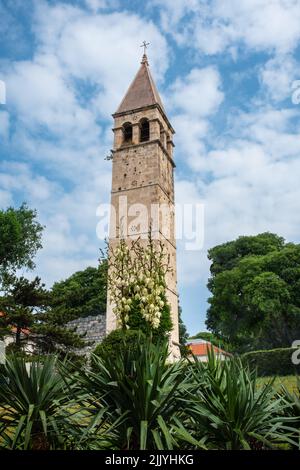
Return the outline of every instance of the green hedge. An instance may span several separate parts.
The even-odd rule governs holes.
[[[294,373],[300,374],[300,365],[294,365],[292,362],[292,353],[298,350],[294,348],[278,348],[278,349],[254,351],[243,354],[242,358],[243,362],[251,367],[256,368],[259,376],[287,375],[296,374]],[[300,358],[300,352],[297,357]]]
[[[134,330],[127,330],[118,329],[114,330],[107,336],[106,336],[101,343],[97,345],[93,352],[94,355],[99,356],[109,354],[112,360],[112,361],[118,357],[123,349],[133,348],[133,349],[137,348],[139,342],[145,338],[144,334],[140,331]]]

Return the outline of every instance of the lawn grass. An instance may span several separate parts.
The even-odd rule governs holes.
[[[273,387],[277,390],[275,391],[279,391],[282,385],[291,393],[296,393],[297,391],[297,376],[293,375],[288,375],[290,376],[276,376],[274,382]],[[262,377],[258,378],[257,383],[258,388],[260,388],[274,378],[275,377]]]

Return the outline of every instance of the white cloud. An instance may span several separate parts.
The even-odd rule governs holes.
[[[17,125],[9,127],[10,121],[6,111],[0,111],[0,138],[9,139],[13,157],[0,168],[0,201],[3,208],[21,195],[32,206],[37,208],[41,222],[47,226],[44,236],[44,249],[38,254],[38,272],[49,284],[89,265],[96,264],[100,242],[96,237],[96,208],[100,202],[108,202],[111,180],[111,164],[103,160],[112,143],[110,114],[116,109],[139,65],[141,50],[138,46],[146,37],[151,44],[148,55],[156,82],[162,79],[168,66],[168,48],[164,37],[152,22],[127,11],[104,14],[101,10],[112,6],[110,1],[86,0],[87,10],[65,3],[35,2],[32,31],[35,36],[35,47],[31,60],[16,61],[5,71],[11,109]],[[182,243],[178,243],[179,284],[206,283],[209,264],[205,254],[208,248],[246,233],[252,234],[270,229],[292,240],[299,240],[299,131],[299,108],[277,109],[265,103],[270,98],[277,103],[288,97],[290,81],[297,76],[298,66],[292,55],[300,39],[300,0],[253,0],[211,1],[155,0],[161,7],[164,29],[174,36],[180,45],[206,54],[229,53],[234,60],[238,59],[240,51],[266,51],[273,56],[258,72],[264,94],[260,93],[256,102],[248,103],[248,113],[227,111],[228,120],[223,129],[213,128],[213,120],[225,98],[220,73],[216,67],[195,67],[185,75],[181,75],[165,93],[171,121],[176,131],[175,160],[179,161],[176,184],[176,199],[181,202],[205,202],[205,246],[201,252],[185,252]]]
[[[9,134],[10,122],[9,113],[6,111],[0,111],[0,139],[7,142]]]
[[[300,76],[300,68],[299,63],[290,55],[285,56],[279,55],[274,58],[270,59],[262,68],[260,72],[260,78],[263,85],[266,89],[271,99],[275,101],[280,101],[289,98],[291,99],[293,91],[292,88],[293,81]]]
[[[44,1],[35,2],[33,14],[32,30],[35,37],[35,48],[31,59],[12,62],[5,71],[5,80],[8,88],[10,111],[15,122],[9,143],[13,159],[2,163],[0,170],[0,188],[1,206],[12,202],[13,198],[26,200],[30,206],[37,208],[41,223],[46,225],[43,243],[45,248],[37,255],[38,273],[48,284],[90,264],[96,264],[99,253],[98,248],[101,242],[96,235],[96,209],[100,203],[109,203],[111,179],[111,163],[104,160],[113,141],[111,113],[115,110],[139,66],[141,51],[139,45],[146,35],[155,53],[153,61],[149,50],[151,67],[156,78],[161,79],[168,65],[167,47],[165,39],[153,23],[131,13],[101,13],[101,9],[112,5],[97,1],[87,2],[94,13],[65,3],[50,4]],[[0,134],[8,136],[8,113],[0,112]]]
[[[6,88],[5,81],[4,83],[1,79],[0,82],[0,105],[6,104]]]
[[[203,68],[195,68],[185,76],[177,78],[174,83],[170,86],[166,95],[166,101],[173,115],[172,119],[172,123],[176,131],[175,140],[177,151],[177,157],[181,158],[193,168],[198,168],[198,163],[202,155],[206,153],[205,141],[209,135],[210,129],[210,125],[209,118],[217,112],[224,99],[220,74],[216,67],[207,67]]]
[[[208,121],[203,119],[196,119],[191,116],[184,114],[180,114],[172,119],[172,123],[176,131],[175,139],[176,145],[176,153],[175,158],[189,162],[190,166],[193,167],[193,162],[198,160],[206,152],[204,141],[208,131]]]
[[[74,91],[68,83],[68,76],[65,76],[55,57],[43,55],[37,57],[32,61],[21,61],[14,64],[7,74],[6,78],[10,100],[10,104],[14,106],[18,114],[18,118],[21,122],[23,128],[33,131],[45,130],[49,132],[56,138],[61,138],[65,139],[67,136],[76,135],[78,145],[83,138],[86,141],[87,134],[97,136],[98,131],[95,124],[95,120],[93,115],[90,111],[83,108],[77,103]]]
[[[193,136],[194,145],[192,149],[187,145],[183,156],[193,172],[189,171],[187,177],[180,177],[176,182],[177,200],[181,202],[205,203],[205,213],[204,249],[197,252],[186,252],[183,245],[179,241],[178,265],[179,279],[184,285],[195,281],[204,285],[209,274],[209,264],[206,258],[207,249],[221,243],[234,239],[242,234],[252,235],[266,231],[271,231],[279,234],[291,241],[300,241],[299,229],[300,223],[300,190],[299,185],[300,163],[300,143],[299,139],[300,117],[299,109],[277,109],[262,106],[248,113],[240,112],[230,118],[230,133],[224,132],[217,141],[208,139],[206,152],[201,148],[203,136],[200,132],[197,145],[197,134]],[[177,136],[180,142],[189,141],[189,136],[184,129],[184,135]],[[194,151],[198,144],[199,155]],[[182,128],[176,129],[180,135]]]
[[[209,267],[206,250],[206,246],[201,247],[197,250],[186,250],[187,244],[196,240],[188,240],[186,230],[187,225],[190,227],[195,224],[195,205],[204,203],[203,197],[195,181],[185,179],[177,178],[175,183],[177,212],[176,217],[176,224],[182,224],[182,226],[177,233],[183,234],[183,238],[177,239],[177,258],[178,280],[180,287],[196,285],[201,283],[205,286],[207,279],[207,275]],[[192,204],[194,208],[193,212],[184,211],[184,205],[188,204]],[[197,229],[198,234],[203,229],[200,225]]]
[[[85,0],[86,6],[91,9],[94,13],[104,9],[111,8],[115,8],[119,5],[119,1],[117,0]]]
[[[4,162],[1,163],[0,170],[0,186],[11,193],[16,192],[21,192],[27,196],[29,200],[35,201],[35,204],[44,204],[54,194],[58,195],[62,190],[56,182],[52,182],[42,175],[35,174],[32,172],[27,164],[15,162]]]
[[[163,9],[162,20],[163,26],[181,43],[190,43],[194,42],[194,46],[206,54],[213,54],[220,53],[238,42],[251,49],[275,51],[283,53],[294,50],[300,38],[300,0],[232,0],[224,2],[224,0],[213,0],[209,2],[202,0],[188,2],[181,0],[174,2],[170,0],[155,0],[154,4],[158,5]]]
[[[138,16],[127,12],[104,14],[90,14],[83,10],[67,5],[59,4],[53,8],[42,2],[37,11],[37,21],[35,29],[40,41],[38,48],[39,52],[48,55],[54,55],[65,72],[70,76],[98,86],[99,90],[94,105],[94,112],[106,117],[115,111],[138,67],[141,55],[140,44],[146,36],[151,44],[148,54],[154,76],[160,80],[167,68],[168,64],[167,43],[155,25],[150,21],[145,21]]]
[[[274,160],[278,160],[293,157],[298,159],[300,150],[300,144],[298,136],[299,132],[299,110],[296,106],[294,109],[276,109],[269,106],[262,106],[255,111],[248,113],[238,113],[232,123],[232,135],[238,135],[246,138],[261,145],[264,151],[271,156]]]
[[[212,67],[207,67],[202,69],[193,69],[184,79],[180,78],[177,79],[170,89],[169,102],[169,106],[179,110],[184,113],[187,113],[196,119],[199,117],[210,115],[215,112],[223,100],[223,94],[220,89],[221,85],[221,81],[220,76],[216,68]]]
[[[12,194],[6,191],[3,191],[0,187],[0,207],[3,208],[7,208],[7,207],[12,205],[13,201],[13,199]]]
[[[110,181],[110,175],[91,175],[88,183],[84,180],[78,182],[70,191],[66,191],[62,185],[38,173],[37,169],[32,170],[28,164],[10,161],[2,162],[0,169],[0,195],[1,207],[5,207],[12,203],[14,194],[20,200],[26,200],[30,206],[37,209],[39,221],[46,226],[43,236],[43,248],[37,255],[37,272],[49,286],[55,279],[55,262],[57,267],[56,279],[73,273],[68,269],[76,264],[76,270],[81,265],[81,269],[90,264],[96,265],[99,253],[98,248],[101,243],[96,236],[96,208],[100,202],[108,202]]]

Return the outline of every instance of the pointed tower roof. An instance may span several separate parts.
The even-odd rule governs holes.
[[[148,60],[146,54],[144,53],[141,63],[141,65],[133,81],[128,89],[126,94],[118,108],[115,114],[123,113],[137,109],[157,104],[161,107],[162,111],[164,111],[164,108],[150,71]]]

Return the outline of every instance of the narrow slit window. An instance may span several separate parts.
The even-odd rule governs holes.
[[[149,123],[148,119],[143,119],[140,123],[140,142],[144,142],[149,140],[150,136],[150,130]]]

